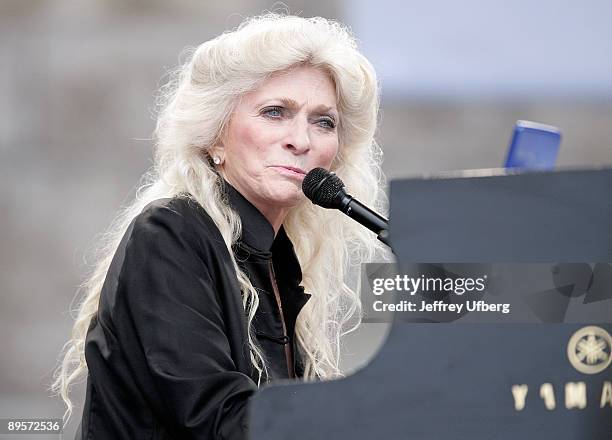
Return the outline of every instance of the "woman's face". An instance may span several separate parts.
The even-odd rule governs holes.
[[[262,83],[259,88],[243,96],[231,117],[224,135],[222,153],[224,161],[220,168],[222,176],[265,215],[293,207],[304,197],[300,186],[305,174],[315,167],[329,168],[338,151],[339,145],[337,125],[339,117],[337,108],[335,87],[327,73],[314,67],[302,66],[283,72],[276,73]]]

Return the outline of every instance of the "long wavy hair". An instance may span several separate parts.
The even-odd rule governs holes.
[[[221,178],[210,160],[210,151],[220,140],[240,96],[254,89],[271,74],[300,65],[312,66],[326,71],[335,84],[339,114],[338,132],[340,149],[331,167],[355,197],[384,213],[387,205],[383,190],[384,180],[380,166],[382,154],[374,139],[378,119],[379,93],[375,71],[369,62],[358,50],[355,40],[344,25],[319,17],[309,18],[269,13],[245,20],[236,30],[228,32],[187,51],[187,61],[172,72],[167,83],[161,88],[158,98],[159,109],[155,132],[156,148],[154,166],[144,175],[134,200],[120,211],[100,241],[95,265],[80,288],[81,296],[70,340],[64,346],[51,388],[66,404],[65,423],[70,417],[73,407],[69,394],[71,384],[86,374],[87,367],[84,351],[85,339],[91,319],[97,312],[101,289],[114,254],[130,223],[151,201],[187,192],[206,210],[220,231],[230,252],[241,288],[243,303],[248,319],[248,340],[252,362],[259,374],[259,382],[267,371],[265,358],[252,333],[251,322],[259,305],[258,293],[236,263],[230,248],[241,235],[241,219],[223,200]],[[372,233],[339,213],[317,207],[305,199],[290,212],[283,224],[292,242],[303,272],[302,286],[312,295],[296,322],[296,342],[305,362],[304,380],[324,380],[343,376],[339,366],[341,337],[358,326],[361,320],[361,303],[356,288],[347,286],[348,273],[362,262],[372,259],[380,245]]]

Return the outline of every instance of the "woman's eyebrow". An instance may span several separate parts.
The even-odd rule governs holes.
[[[265,102],[270,101],[280,101],[282,105],[286,107],[291,109],[300,108],[300,104],[294,100],[290,98],[284,97],[274,98],[266,100]],[[312,110],[320,114],[330,113],[334,116],[338,115],[335,107],[329,106],[321,104],[316,107]]]
[[[329,115],[333,117],[337,117],[337,110],[335,107],[329,106],[322,104],[321,104],[316,107],[312,110],[314,111],[321,115]]]

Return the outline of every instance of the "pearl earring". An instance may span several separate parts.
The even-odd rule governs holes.
[[[219,165],[221,162],[221,158],[220,160],[219,156],[214,155],[213,158],[213,162],[215,165]]]

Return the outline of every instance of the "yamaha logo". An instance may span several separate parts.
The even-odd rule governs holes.
[[[567,355],[572,366],[578,371],[585,374],[597,374],[609,367],[612,360],[611,350],[612,344],[612,338],[606,330],[596,326],[587,326],[575,332],[570,339],[567,348]]]
[[[609,379],[609,372],[600,379],[580,380],[576,377],[567,377],[571,381],[563,382],[544,381],[537,386],[535,392],[547,410],[552,411],[562,406],[567,410],[582,410],[591,405],[603,410],[612,410],[612,383]],[[593,375],[602,372],[608,368],[612,362],[612,338],[606,329],[596,326],[586,326],[574,332],[567,345],[567,356],[572,366],[579,372],[583,374]],[[523,411],[526,407],[528,395],[535,385],[530,386],[526,383],[515,383],[511,388],[515,411]],[[559,347],[561,353],[563,348]]]

